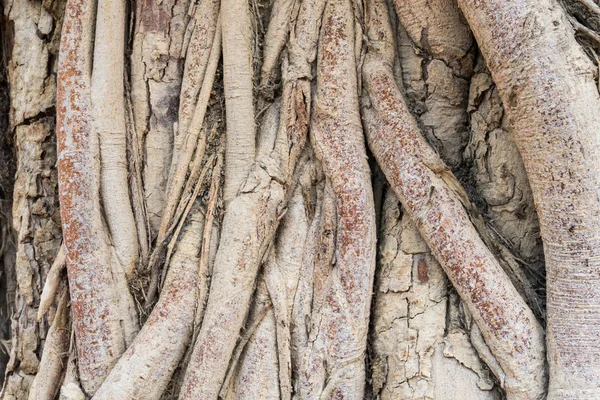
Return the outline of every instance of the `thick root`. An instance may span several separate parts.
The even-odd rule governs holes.
[[[463,206],[468,200],[452,174],[424,140],[395,83],[392,69],[394,53],[386,7],[381,1],[369,13],[369,37],[372,43],[363,67],[364,81],[371,101],[363,109],[369,144],[397,196],[405,207],[459,294],[471,312],[492,352],[500,364],[505,375],[500,378],[510,398],[537,399],[543,394],[546,380],[544,357],[543,330],[473,226]]]
[[[374,206],[370,175],[360,121],[357,86],[355,45],[354,12],[351,2],[344,0],[330,0],[325,8],[319,43],[316,94],[312,119],[313,148],[323,164],[324,172],[333,190],[337,223],[334,258],[327,259],[323,265],[327,271],[322,274],[323,282],[314,281],[313,310],[311,318],[315,325],[312,330],[316,336],[306,350],[304,364],[300,369],[300,397],[305,398],[362,398],[364,393],[366,343],[369,321],[370,302],[375,264],[375,249],[376,235]]]
[[[595,68],[577,43],[571,26],[558,2],[552,0],[505,2],[500,1],[474,2],[459,0],[460,5],[478,41],[513,127],[513,136],[524,162],[538,213],[545,254],[547,277],[547,344],[550,378],[548,399],[600,398],[600,283],[598,272],[600,265],[600,200],[598,194],[600,175],[597,170],[600,163],[599,114],[588,111],[600,108],[598,91],[594,78]],[[503,35],[494,35],[501,28]]]
[[[58,169],[62,224],[67,261],[71,303],[77,347],[79,375],[85,392],[90,395],[96,391],[135,334],[137,318],[123,272],[115,273],[111,264],[115,255],[111,255],[98,199],[100,191],[100,181],[98,156],[99,150],[97,141],[92,133],[91,82],[90,76],[94,21],[94,2],[87,0],[70,0],[66,6],[58,69],[57,114]]]
[[[183,231],[181,239],[177,244],[160,298],[137,337],[120,359],[93,398],[97,400],[128,399],[160,399],[181,359],[191,339],[196,305],[197,286],[205,283],[198,281],[203,278],[198,273],[200,246],[204,222],[203,215],[199,209],[192,213],[188,223]]]

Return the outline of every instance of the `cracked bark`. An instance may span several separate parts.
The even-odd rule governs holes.
[[[543,333],[541,327],[471,223],[464,208],[469,207],[469,202],[453,175],[424,141],[395,83],[392,72],[393,58],[393,45],[388,17],[385,12],[385,6],[381,4],[371,9],[369,30],[372,46],[363,67],[364,79],[370,101],[363,110],[369,144],[395,192],[404,205],[463,300],[471,312],[492,352],[500,364],[504,375],[499,378],[509,398],[537,399],[543,394],[545,385],[545,369],[543,356]],[[461,243],[451,240],[454,235],[461,235]],[[517,332],[523,336],[518,343],[513,340]]]
[[[513,127],[513,135],[521,153],[530,182],[539,217],[547,270],[547,341],[550,376],[549,399],[595,397],[600,394],[600,386],[589,382],[598,382],[600,345],[596,320],[600,310],[597,305],[600,289],[597,274],[599,263],[600,199],[596,190],[600,185],[598,170],[600,142],[596,133],[600,120],[597,114],[589,114],[586,110],[600,105],[593,69],[574,36],[563,9],[555,1],[547,0],[535,4],[521,1],[511,4],[496,2],[459,2],[474,32],[498,89]],[[490,32],[503,25],[504,35],[495,35]],[[517,47],[514,41],[516,37],[527,38]],[[575,181],[567,178],[577,176]]]
[[[532,399],[543,396],[545,375],[542,331],[535,318],[545,321],[543,258],[559,254],[542,250],[533,197],[543,212],[544,239],[579,238],[584,274],[594,272],[594,254],[577,223],[569,234],[559,235],[557,226],[567,221],[595,223],[591,198],[592,178],[576,186],[594,152],[524,154],[524,164],[516,149],[541,146],[546,138],[594,141],[580,101],[595,96],[590,65],[552,0],[547,12],[529,0],[501,4],[491,15],[500,19],[508,6],[536,17],[506,33],[494,19],[480,20],[497,2],[460,2],[468,12],[466,20],[453,0],[359,2],[348,0],[227,0],[201,0],[137,1],[130,6],[121,0],[70,0],[65,29],[67,34],[56,66],[64,13],[64,0],[3,1],[2,40],[15,44],[7,53],[11,105],[3,116],[15,121],[0,140],[2,160],[16,158],[0,168],[0,196],[12,191],[11,168],[17,168],[12,216],[2,202],[2,267],[0,317],[12,316],[10,333],[0,333],[0,365],[9,362],[2,398],[59,398],[67,400],[94,398],[327,398]],[[597,6],[586,0],[564,0],[579,42],[592,61],[597,50]],[[557,346],[550,386],[551,398],[582,398],[595,391],[593,385],[569,387],[560,357],[570,360],[569,346]],[[578,328],[573,340],[591,344],[581,359],[594,355],[593,321],[558,319],[552,306],[548,326],[559,333]],[[59,170],[68,275],[60,271],[54,108],[58,111]],[[545,201],[583,201],[588,196],[589,214],[553,216]],[[548,283],[553,301],[574,306],[573,319],[587,299],[561,291],[568,288],[561,279]],[[550,101],[543,95],[565,83],[568,90]],[[531,143],[519,138],[518,128],[543,138]],[[540,168],[547,168],[564,188],[549,184]],[[595,375],[593,361],[579,377],[583,381]],[[360,116],[375,157],[365,149]],[[224,60],[220,65],[221,18],[224,26]],[[515,44],[517,32],[527,33],[524,47]],[[551,278],[574,269],[549,268]],[[548,336],[548,349],[567,337]],[[476,32],[485,60],[471,34],[467,18]],[[59,76],[58,104],[55,108],[55,74]],[[581,281],[583,288],[593,295],[594,283]],[[534,106],[540,106],[548,116],[538,118]],[[533,79],[551,84],[530,88]],[[105,145],[115,138],[114,152]],[[303,146],[310,131],[311,146]]]
[[[3,28],[3,35],[12,28],[12,35],[5,37],[13,43],[12,52],[5,56],[11,60],[7,67],[10,99],[9,125],[6,132],[12,134],[17,155],[12,211],[4,215],[13,216],[12,224],[13,234],[9,223],[5,226],[3,235],[4,261],[13,265],[14,280],[7,273],[8,285],[17,284],[12,288],[7,288],[15,297],[6,302],[11,315],[12,344],[3,389],[4,398],[11,399],[27,398],[30,387],[39,368],[46,336],[56,312],[56,305],[52,304],[48,317],[38,322],[36,316],[44,281],[60,244],[61,236],[56,168],[56,139],[54,135],[54,114],[56,81],[52,73],[55,67],[57,49],[54,42],[60,33],[60,20],[53,15],[54,7],[58,8],[58,15],[62,13],[60,4],[16,1],[4,3],[5,18],[13,25]],[[11,243],[14,239],[17,259],[11,260]]]

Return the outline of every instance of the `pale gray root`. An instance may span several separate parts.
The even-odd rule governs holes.
[[[173,157],[172,174],[169,184],[168,196],[166,200],[165,207],[162,217],[157,239],[157,243],[161,244],[167,236],[167,233],[173,228],[174,224],[173,218],[180,203],[180,198],[186,184],[186,179],[191,162],[195,155],[196,159],[202,160],[206,145],[206,130],[202,129],[210,95],[213,87],[215,75],[220,57],[221,49],[221,37],[218,19],[215,23],[217,27],[212,43],[205,74],[189,128],[184,137],[183,144],[180,150],[181,154],[177,157]]]
[[[206,131],[202,127],[214,81],[216,71],[220,57],[221,37],[218,21],[217,22],[217,31],[213,39],[206,74],[192,118],[190,129],[186,135],[181,155],[178,159],[169,183],[169,190],[162,216],[155,247],[149,259],[148,268],[151,274],[151,278],[146,301],[146,308],[150,307],[155,299],[159,281],[159,271],[167,246],[166,240],[168,236],[177,227],[178,217],[176,213],[178,208],[183,210],[185,201],[181,199],[182,193],[186,185],[191,182],[192,176],[188,177],[188,171],[190,167],[190,163],[195,156],[198,163],[203,159],[206,148]],[[198,171],[191,171],[193,176]]]
[[[3,387],[0,396],[6,399],[27,399],[29,388],[39,367],[41,349],[55,310],[53,304],[49,309],[48,318],[37,322],[38,305],[44,281],[60,245],[60,226],[56,164],[56,145],[54,115],[56,80],[54,75],[56,50],[52,45],[52,39],[60,35],[54,30],[56,22],[40,1],[11,1],[3,2],[2,33],[2,48],[4,81],[2,90],[9,89],[1,97],[7,113],[2,116],[3,142],[10,141],[11,159],[2,158],[2,175],[13,176],[12,203],[3,201],[2,230],[0,252],[3,266],[1,279],[7,295],[0,300],[4,312],[2,318],[2,339],[8,339],[3,335],[10,334],[10,343],[6,343],[7,361],[3,353],[1,364]],[[10,197],[11,187],[2,178],[2,190],[6,197]],[[10,106],[6,102],[5,95],[10,98]],[[7,318],[11,318],[9,331]]]
[[[258,268],[275,233],[281,216],[285,209],[295,168],[306,139],[309,115],[310,93],[310,81],[305,79],[300,80],[297,74],[288,74],[284,64],[284,87],[277,135],[271,151],[264,151],[265,156],[258,158],[240,193],[230,204],[224,218],[219,247],[216,255],[210,291],[202,326],[188,365],[180,394],[181,400],[196,397],[216,398],[221,388],[234,347],[248,309]],[[317,29],[312,30],[300,24],[301,33],[299,41],[318,36]],[[298,46],[296,55],[308,52],[312,54],[314,49]],[[306,64],[308,56],[297,58]],[[313,24],[312,20],[306,18],[303,23]],[[267,131],[274,128],[261,127]]]
[[[200,328],[207,296],[209,291],[208,278],[211,274],[212,267],[216,253],[219,239],[219,224],[220,220],[217,215],[217,207],[222,200],[220,196],[221,189],[222,173],[224,161],[224,152],[222,146],[218,151],[218,156],[212,174],[212,178],[206,210],[206,221],[202,237],[202,245],[199,264],[198,277],[196,308],[194,319],[194,333],[193,342],[194,344]]]
[[[274,0],[267,30],[264,38],[263,59],[261,69],[261,86],[263,90],[267,90],[269,93],[273,90],[270,86],[274,83],[273,80],[276,73],[276,68],[279,64],[281,52],[287,41],[291,23],[296,21],[292,21],[293,12],[300,0]]]
[[[127,151],[128,159],[128,166],[129,188],[131,195],[131,203],[137,232],[139,248],[139,260],[137,264],[136,272],[143,271],[142,266],[148,265],[147,264],[150,253],[151,241],[151,228],[145,198],[143,176],[143,158],[139,146],[140,141],[138,135],[135,125],[130,83],[126,80],[125,96],[126,106]]]
[[[172,380],[175,386],[174,397],[178,397],[179,390],[184,377],[185,370],[190,360],[193,349],[193,345],[196,341],[204,314],[206,300],[209,290],[210,278],[212,274],[212,269],[220,238],[220,226],[221,220],[218,214],[218,207],[220,207],[222,202],[222,173],[224,156],[224,152],[222,146],[218,150],[218,158],[212,174],[212,179],[208,196],[206,210],[204,227],[201,240],[201,251],[199,256],[198,279],[195,310],[193,325],[193,332],[190,344],[187,348],[184,356],[179,365],[179,371],[175,375]]]
[[[192,31],[189,39],[189,43],[185,49],[185,65],[180,92],[178,117],[173,146],[173,156],[170,175],[172,175],[179,162],[180,155],[186,136],[191,129],[195,130],[199,129],[198,123],[192,121],[198,107],[204,100],[200,100],[205,96],[199,95],[202,87],[208,87],[209,93],[212,88],[212,82],[214,73],[210,74],[210,57],[214,52],[215,40],[220,40],[220,28],[219,18],[220,0],[201,0],[195,7],[195,11],[189,25]],[[219,47],[216,63],[220,57],[221,51]],[[169,182],[173,179],[169,175]]]
[[[295,23],[290,29],[290,38],[287,45],[289,54],[289,66],[287,74],[289,80],[302,79],[312,80],[312,74],[311,67],[317,56],[317,45],[323,10],[325,6],[326,0],[305,0],[300,2],[298,13],[295,19]]]
[[[317,317],[322,308],[324,287],[331,270],[335,255],[337,220],[335,195],[329,181],[324,181],[317,187],[317,205],[314,218],[308,233],[302,257],[302,271],[295,296],[292,317],[291,339],[292,343],[292,364],[295,377],[294,384],[295,394],[294,399],[302,399],[308,396],[312,386],[325,385],[325,376],[324,371],[314,371],[308,376],[304,376],[308,370],[309,352],[319,332],[319,318],[313,318],[313,314]]]
[[[259,158],[241,192],[230,204],[224,217],[219,246],[216,256],[207,305],[198,337],[188,365],[180,395],[181,399],[195,398],[199,396],[203,398],[218,398],[237,339],[247,313],[257,272],[266,250],[275,232],[279,219],[284,211],[286,186],[280,183],[284,178],[277,174],[287,155],[279,153],[274,149],[265,152],[265,157]],[[287,128],[279,129],[279,107],[274,105],[267,111],[262,128],[266,137],[273,137],[275,131],[286,136]]]
[[[252,333],[247,343],[240,341],[237,346],[233,360],[239,352],[240,361],[230,363],[228,377],[231,383],[226,378],[221,396],[228,398],[245,398],[249,399],[264,398],[291,399],[292,389],[291,346],[290,329],[292,306],[301,269],[302,251],[308,228],[308,209],[311,205],[305,203],[305,192],[311,190],[314,173],[314,161],[305,153],[296,171],[297,186],[288,204],[288,208],[281,222],[275,239],[267,254],[256,292],[251,314],[245,326],[252,326],[252,320],[259,311],[258,303],[267,303],[272,305],[272,309],[268,310],[259,322],[255,332],[250,332],[246,327],[245,334]],[[228,396],[222,395],[225,390]]]
[[[512,128],[512,133],[525,165],[539,217],[547,270],[547,346],[550,377],[548,399],[576,399],[600,397],[600,276],[600,198],[597,191],[600,186],[600,138],[598,134],[600,115],[588,111],[600,107],[600,100],[594,76],[596,69],[576,42],[573,31],[561,6],[554,0],[504,2],[494,1],[475,3],[458,0],[473,30],[500,94]],[[504,35],[495,35],[502,28]]]
[[[280,395],[280,387],[278,379],[278,358],[276,342],[274,338],[276,324],[273,309],[269,309],[247,344],[243,353],[242,361],[238,365],[237,372],[227,396],[223,398],[228,400],[241,399],[251,400],[255,399],[278,400],[282,398]]]
[[[77,347],[77,363],[82,386],[87,395],[93,395],[137,332],[137,316],[127,284],[125,274],[110,245],[100,204],[100,167],[98,138],[93,134],[92,125],[91,76],[90,78],[95,8],[94,0],[69,0],[66,8],[58,62],[57,113],[58,170],[61,217],[64,243],[66,252],[72,315]]]
[[[46,277],[46,280],[44,284],[42,293],[40,297],[38,309],[37,319],[41,320],[44,315],[52,305],[56,296],[59,285],[61,281],[61,274],[66,266],[66,255],[64,245],[61,245],[57,255]]]
[[[291,400],[292,386],[291,325],[293,304],[300,277],[304,245],[308,233],[310,222],[309,209],[315,205],[306,203],[311,200],[304,196],[306,192],[310,192],[314,176],[312,165],[315,161],[307,158],[304,170],[299,175],[299,183],[292,197],[289,202],[287,211],[280,225],[272,251],[264,265],[264,279],[272,302],[275,321],[275,334],[279,368],[278,375],[279,392],[282,400]]]
[[[100,194],[108,230],[120,267],[129,279],[133,277],[139,257],[139,245],[136,224],[130,199],[128,172],[126,123],[124,86],[125,72],[124,68],[125,38],[125,0],[99,0],[97,5],[94,47],[94,59],[91,79],[92,127],[92,134],[98,136],[100,151]]]
[[[173,251],[180,235],[182,229],[185,225],[188,216],[192,209],[201,189],[205,188],[204,181],[209,169],[213,167],[213,176],[216,174],[220,174],[220,170],[216,169],[217,165],[216,163],[220,161],[216,155],[212,155],[206,162],[202,170],[196,180],[197,181],[193,191],[187,201],[188,202],[182,210],[178,217],[179,221],[172,235],[168,246],[161,278],[161,283],[165,281],[165,278]]]
[[[504,376],[501,381],[509,399],[537,399],[544,395],[546,378],[543,337],[543,331],[537,320],[481,238],[470,220],[465,207],[472,208],[464,191],[450,171],[425,141],[396,84],[393,73],[394,51],[386,4],[379,2],[369,12],[369,31],[370,47],[363,67],[364,81],[368,95],[363,108],[363,114],[369,145],[395,192],[473,316],[489,347],[501,366]]]
[[[65,370],[65,365],[68,357],[71,332],[71,327],[68,304],[69,300],[67,287],[63,283],[56,312],[51,326],[45,339],[44,348],[38,371],[32,383],[28,398],[31,400],[53,400],[58,393]]]
[[[131,59],[131,94],[133,109],[135,130],[137,138],[132,144],[138,151],[143,168],[142,173],[145,199],[151,231],[151,237],[155,236],[158,230],[167,191],[167,183],[172,154],[174,126],[177,120],[177,104],[181,89],[184,59],[184,36],[188,22],[187,12],[190,5],[190,0],[167,0],[162,2],[150,1],[141,1],[136,3],[136,23],[133,39]]]
[[[316,265],[323,258],[319,258],[323,249],[334,246],[327,246],[331,241],[323,241],[324,226],[330,229],[335,227],[322,222],[334,213],[323,213],[324,183],[324,178],[321,173],[316,175],[321,179],[314,188],[314,203],[312,211],[312,220],[308,228],[301,255],[300,273],[297,285],[293,295],[293,300],[290,318],[291,364],[294,372],[293,381],[294,392],[301,395],[297,380],[297,371],[301,371],[303,357],[305,350],[309,343],[310,321],[313,293],[313,283],[315,279]],[[334,204],[333,198],[328,195],[326,205]],[[328,208],[334,210],[334,205]]]
[[[65,367],[65,373],[61,385],[59,398],[62,400],[77,399],[85,399],[85,395],[83,392],[79,378],[77,363],[77,354],[74,331],[72,330],[69,344],[68,357]]]
[[[191,339],[196,306],[197,286],[203,284],[202,277],[198,273],[201,238],[204,225],[204,219],[201,209],[196,209],[191,215],[178,242],[169,266],[169,270],[159,300],[136,338],[119,360],[93,398],[94,400],[131,399],[160,399],[181,359]]]
[[[260,279],[254,296],[253,305],[243,334],[240,339],[231,361],[228,374],[225,380],[219,397],[226,400],[249,399],[280,399],[278,376],[278,359],[275,335],[275,319],[273,309],[264,280]]]
[[[315,153],[322,163],[325,176],[330,184],[335,201],[336,229],[330,232],[334,244],[332,257],[320,262],[322,280],[313,282],[312,339],[305,350],[302,365],[299,370],[298,397],[304,399],[335,398],[363,398],[366,378],[365,361],[371,297],[375,267],[376,235],[374,203],[370,175],[360,118],[357,88],[354,13],[353,4],[348,0],[329,0],[324,11],[318,49],[316,91],[311,122],[311,137]]]
[[[461,325],[458,305],[448,293],[449,282],[407,214],[402,212],[395,194],[388,189],[383,203],[379,241],[378,272],[374,300],[373,328],[370,333],[373,355],[372,371],[373,395],[383,400],[403,399],[454,400],[458,394],[463,399],[484,400],[500,400],[501,396],[488,370],[479,358],[469,340],[469,327]]]
[[[222,0],[223,65],[223,78],[226,113],[227,140],[225,162],[224,200],[227,205],[237,194],[249,174],[255,160],[256,145],[255,140],[256,133],[254,103],[253,98],[253,33],[248,0]]]

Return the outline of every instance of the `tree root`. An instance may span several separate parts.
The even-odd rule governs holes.
[[[321,302],[312,313],[314,340],[307,348],[299,384],[302,398],[363,398],[365,371],[364,359],[369,321],[370,303],[375,265],[376,239],[375,216],[369,166],[364,145],[360,119],[357,88],[354,13],[352,2],[345,0],[329,0],[325,8],[319,42],[316,94],[312,119],[312,138],[314,151],[323,164],[324,172],[333,189],[337,227],[334,231],[335,256],[322,263],[325,268],[322,282],[314,281],[313,303]]]
[[[477,3],[459,0],[458,3],[471,27],[495,82],[513,128],[512,133],[523,159],[539,217],[547,274],[546,292],[547,296],[547,345],[550,380],[548,399],[595,398],[600,396],[600,335],[600,280],[598,274],[600,267],[600,210],[599,186],[600,140],[597,133],[600,126],[600,115],[588,111],[600,107],[600,100],[594,78],[595,68],[576,41],[563,9],[555,0],[506,2],[494,1]],[[502,37],[493,35],[500,27],[505,33]],[[540,30],[540,25],[553,28]]]
[[[125,399],[160,399],[180,361],[183,356],[192,336],[194,317],[196,308],[197,286],[203,285],[202,279],[207,279],[198,274],[199,256],[201,239],[204,223],[204,218],[200,209],[196,209],[192,214],[174,253],[160,298],[137,337],[120,359],[94,397],[95,400],[120,398]]]
[[[393,43],[385,4],[379,2],[369,12],[369,31],[370,47],[363,68],[364,80],[370,100],[363,109],[369,144],[397,196],[403,204],[475,319],[492,352],[500,364],[506,377],[503,383],[509,399],[537,399],[543,394],[546,382],[543,337],[543,330],[496,260],[481,239],[469,219],[460,199],[465,197],[452,174],[424,140],[395,83],[392,68],[394,58]]]
[[[94,21],[94,2],[89,0],[70,0],[66,7],[58,69],[57,110],[58,171],[61,214],[75,334],[77,339],[79,372],[82,385],[87,395],[94,393],[135,334],[137,322],[132,300],[128,290],[124,274],[111,266],[116,261],[111,254],[99,204],[100,182],[97,141],[92,133],[91,82],[90,76]]]

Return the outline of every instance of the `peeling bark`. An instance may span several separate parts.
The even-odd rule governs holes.
[[[462,161],[462,153],[468,139],[467,119],[468,81],[473,72],[474,56],[472,35],[454,0],[417,0],[403,1],[395,0],[394,4],[402,27],[398,40],[399,56],[402,61],[402,70],[406,91],[412,110],[418,117],[424,134],[446,163],[453,169],[459,167]]]
[[[466,399],[490,400],[502,398],[488,370],[479,357],[469,340],[469,328],[462,322],[465,318],[459,305],[457,296],[450,291],[447,278],[407,214],[402,212],[398,201],[392,191],[388,190],[383,204],[378,263],[378,275],[375,294],[373,323],[371,335],[374,356],[372,369],[373,385],[373,394],[382,399],[418,399],[451,400],[458,394]]]
[[[54,167],[56,159],[53,113],[55,101],[56,82],[52,74],[55,62],[51,40],[55,32],[57,23],[50,12],[45,9],[40,2],[16,2],[4,2],[5,22],[11,21],[11,26],[2,27],[3,40],[12,40],[2,45],[12,46],[12,51],[4,55],[9,62],[7,66],[10,100],[9,125],[5,132],[13,137],[16,155],[16,169],[14,185],[12,211],[5,216],[12,217],[13,236],[9,221],[4,227],[2,248],[5,267],[11,264],[14,270],[4,276],[12,299],[6,299],[11,314],[12,346],[2,393],[5,399],[27,398],[30,386],[38,370],[45,338],[56,307],[51,306],[51,315],[38,323],[36,316],[43,284],[61,240],[56,171]],[[11,260],[11,241],[16,248],[16,259]]]
[[[71,323],[68,311],[68,291],[65,285],[63,285],[55,316],[45,339],[44,350],[40,363],[39,368],[31,387],[29,394],[29,399],[34,400],[50,400],[54,399],[59,390],[61,379],[65,372],[63,367],[67,360],[71,333]]]

